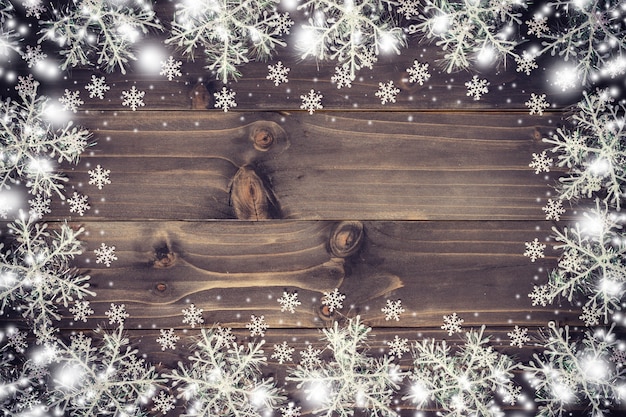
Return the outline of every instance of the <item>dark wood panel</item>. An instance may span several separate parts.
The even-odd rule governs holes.
[[[264,113],[142,112],[97,112],[76,120],[93,130],[97,144],[70,174],[70,184],[89,196],[92,209],[85,214],[85,219],[227,219],[236,217],[231,192],[236,177],[252,172],[259,177],[259,196],[268,194],[278,202],[274,217],[292,219],[372,219],[407,220],[542,219],[547,192],[558,176],[558,172],[538,177],[528,165],[532,154],[546,148],[539,139],[550,132],[558,121],[556,117],[541,118],[509,113],[486,113],[478,117],[471,113],[369,113],[363,112],[320,115]],[[88,184],[87,170],[98,164],[111,171],[111,183],[100,190]],[[277,140],[267,151],[257,150],[251,138],[259,132],[271,132]],[[57,201],[52,211],[58,216],[72,214]]]
[[[310,328],[318,326],[334,317],[322,308],[321,297],[337,288],[346,296],[341,314],[351,315],[360,314],[374,326],[410,328],[436,328],[442,324],[442,316],[457,312],[470,325],[541,325],[552,319],[577,321],[577,312],[569,313],[567,305],[556,317],[554,307],[533,307],[527,295],[535,282],[543,282],[547,270],[555,266],[557,253],[548,247],[545,258],[533,263],[524,255],[524,242],[538,238],[543,242],[550,232],[548,222],[490,221],[364,222],[361,245],[355,244],[355,253],[345,258],[339,257],[336,247],[347,242],[358,242],[361,234],[343,235],[337,230],[338,222],[269,221],[265,222],[90,222],[83,224],[89,232],[85,237],[86,252],[75,263],[92,276],[92,288],[98,295],[92,302],[95,314],[87,324],[64,321],[63,327],[89,327],[102,320],[111,303],[124,303],[131,316],[128,320],[129,328],[152,326],[159,328],[182,327],[182,309],[192,303],[203,310],[206,323],[220,322],[230,327],[244,328],[251,315],[263,315],[270,327]],[[297,291],[301,304],[295,314],[282,312],[277,301],[284,291]],[[109,268],[97,263],[93,251],[102,243],[115,247],[117,259]],[[382,310],[387,300],[401,300],[406,311],[399,321],[386,321]]]

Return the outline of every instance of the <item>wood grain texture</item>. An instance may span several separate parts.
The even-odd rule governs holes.
[[[280,217],[288,219],[433,220],[541,219],[547,193],[560,172],[537,176],[528,165],[532,154],[546,148],[539,139],[550,132],[559,119],[553,116],[536,117],[504,113],[457,113],[365,112],[310,115],[267,113],[239,113],[215,114],[199,112],[95,112],[76,121],[93,130],[97,145],[69,175],[70,184],[89,196],[92,209],[85,214],[85,219],[236,219],[232,199],[233,181],[243,167],[248,167],[261,177],[280,208]],[[111,184],[101,190],[89,185],[87,171],[98,164],[111,171]],[[260,129],[276,129],[276,141],[266,150],[259,150],[253,139]],[[71,216],[67,208],[55,203],[53,214]]]
[[[471,326],[542,325],[554,318],[578,324],[577,316],[566,304],[556,317],[554,307],[533,307],[527,295],[534,284],[544,282],[546,270],[555,267],[557,252],[547,248],[545,258],[533,263],[524,255],[524,242],[537,238],[543,241],[550,234],[547,222],[491,221],[363,222],[363,241],[358,249],[346,257],[336,257],[330,245],[342,223],[327,221],[282,221],[259,222],[88,222],[83,225],[89,233],[85,238],[86,252],[75,263],[92,276],[92,289],[98,294],[91,303],[96,314],[86,323],[71,323],[71,315],[61,324],[67,328],[90,328],[104,320],[111,303],[124,303],[129,314],[128,327],[182,328],[182,309],[192,303],[203,309],[205,322],[209,324],[219,322],[229,327],[244,328],[251,315],[263,315],[271,328],[317,328],[332,319],[359,314],[376,327],[423,328],[439,328],[443,316],[456,312]],[[346,296],[341,314],[327,317],[322,310],[321,298],[336,288]],[[115,246],[117,260],[108,268],[95,262],[93,251],[102,243]],[[297,292],[302,304],[294,315],[282,311],[277,300],[284,292]],[[381,310],[388,300],[401,299],[405,310],[400,321],[387,321]]]

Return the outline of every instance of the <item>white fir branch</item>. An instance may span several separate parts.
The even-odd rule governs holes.
[[[125,336],[123,324],[111,332],[98,329],[94,331],[102,337],[93,346],[93,340],[81,333],[72,337],[70,345],[59,340],[57,358],[59,366],[52,374],[50,409],[63,415],[76,416],[90,416],[101,415],[137,417],[146,415],[143,406],[155,393],[157,384],[164,381],[157,376],[154,366],[145,363],[144,359],[138,357],[138,350],[130,346],[129,339]]]
[[[60,53],[63,58],[60,66],[63,70],[78,66],[94,66],[112,72],[117,68],[122,74],[126,74],[126,66],[130,60],[135,60],[136,41],[151,30],[163,30],[151,6],[151,2],[142,2],[134,0],[122,2],[113,0],[74,0],[62,8],[54,12],[54,20],[43,22],[45,29],[41,31],[40,42],[48,39],[57,43],[60,48]]]
[[[581,342],[570,335],[569,326],[559,327],[553,322],[549,322],[549,332],[544,338],[544,351],[540,354],[535,354],[529,365],[523,366],[527,378],[536,392],[536,401],[540,404],[538,416],[548,417],[565,415],[569,410],[576,409],[582,405],[587,408],[590,416],[601,416],[608,409],[617,405],[624,396],[620,391],[624,389],[622,383],[626,375],[625,367],[610,360],[619,341],[615,337],[612,327],[607,330],[601,329],[586,332]]]
[[[515,59],[520,57],[514,49],[521,42],[510,35],[521,23],[522,9],[526,9],[527,5],[525,0],[503,0],[499,1],[483,0],[468,0],[464,1],[446,0],[424,0],[423,7],[416,16],[418,23],[410,27],[410,33],[421,32],[426,40],[431,39],[444,51],[444,57],[441,61],[442,65],[448,73],[459,70],[470,68],[476,60],[491,60],[490,54],[494,60],[506,64],[507,57]]]
[[[320,400],[315,413],[328,417],[334,416],[345,417],[354,415],[355,409],[364,409],[373,417],[392,417],[397,415],[392,403],[393,395],[400,389],[399,384],[403,378],[403,374],[395,363],[393,357],[385,355],[380,358],[369,357],[367,351],[367,338],[372,329],[361,322],[360,317],[356,316],[340,327],[336,321],[331,328],[323,330],[324,339],[327,343],[325,351],[331,355],[327,360],[311,362],[307,365],[302,363],[292,370],[286,380],[297,382],[297,388],[302,389],[304,393]]]
[[[576,106],[575,112],[571,118],[572,127],[558,128],[556,134],[549,138],[544,138],[543,141],[552,145],[551,151],[558,155],[557,166],[569,168],[568,173],[560,178],[561,185],[557,188],[560,198],[568,200],[605,194],[604,200],[619,209],[625,192],[626,174],[626,128],[624,122],[626,107],[622,104],[613,104],[613,100],[607,90],[600,90],[590,94],[584,91],[583,98]]]
[[[187,400],[187,415],[208,417],[217,414],[224,417],[261,417],[264,409],[272,410],[281,405],[285,399],[282,389],[278,388],[271,378],[263,378],[260,370],[267,362],[263,349],[264,341],[249,343],[245,346],[225,338],[219,327],[212,329],[203,329],[187,362],[178,362],[178,368],[164,375],[178,390],[178,397]]]
[[[89,144],[90,132],[75,126],[70,121],[58,130],[47,121],[47,97],[37,95],[38,82],[33,82],[32,87],[19,90],[20,101],[8,99],[0,103],[0,142],[2,146],[0,153],[0,189],[10,187],[11,183],[24,182],[32,195],[43,194],[47,196],[56,194],[64,199],[63,184],[68,179],[55,168],[54,163],[68,162],[74,164],[78,163],[81,154]]]
[[[357,71],[364,67],[371,68],[379,55],[384,52],[400,53],[400,48],[404,46],[406,42],[403,32],[394,13],[395,1],[387,0],[307,0],[300,3],[297,10],[307,10],[310,17],[307,24],[301,26],[305,34],[303,42],[298,45],[303,59],[311,56],[321,61],[326,60],[337,61],[338,65],[347,69],[350,80],[354,80]]]
[[[608,72],[612,77],[618,74],[611,74],[611,66],[617,64],[611,60],[626,55],[626,28],[621,20],[623,12],[622,2],[618,1],[590,0],[586,1],[570,0],[557,0],[549,2],[550,7],[562,14],[567,20],[567,24],[553,32],[541,34],[543,48],[539,51],[538,55],[548,53],[553,56],[559,56],[565,61],[574,61],[578,76],[587,84],[595,71]],[[624,73],[622,68],[620,75]]]
[[[67,308],[72,301],[95,295],[89,288],[89,276],[79,274],[71,265],[71,261],[82,252],[79,236],[84,232],[82,228],[74,230],[65,222],[57,230],[49,230],[46,223],[36,223],[34,218],[26,219],[21,218],[8,225],[15,240],[14,246],[6,248],[0,244],[0,306],[2,310],[8,307],[13,307],[32,323],[32,330],[40,343],[46,342],[52,338],[55,331],[53,321],[60,320],[61,316],[58,312],[58,306],[62,305]]]
[[[411,399],[420,410],[432,402],[442,410],[442,416],[466,416],[478,415],[487,417],[501,415],[502,411],[495,401],[496,397],[509,404],[515,404],[521,388],[513,383],[514,371],[520,366],[508,356],[494,350],[489,344],[490,338],[484,335],[485,325],[479,331],[471,330],[465,334],[465,342],[454,349],[444,341],[438,342],[433,339],[425,339],[414,344],[412,353],[414,361],[413,369],[409,376],[411,382],[410,393],[402,399]]]
[[[289,27],[293,24],[286,13],[282,15],[275,10],[280,0],[216,0],[209,2],[187,2],[177,5],[170,35],[164,43],[174,45],[188,58],[193,60],[198,51],[204,54],[208,69],[216,73],[216,78],[224,83],[241,76],[238,67],[252,60],[263,60],[269,58],[278,46],[287,46],[280,36],[289,32]]]

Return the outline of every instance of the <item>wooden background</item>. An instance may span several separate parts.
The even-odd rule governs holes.
[[[523,103],[534,93],[547,90],[543,72],[529,77],[511,67],[480,75],[490,81],[490,92],[477,102],[466,96],[465,85],[473,73],[440,74],[436,66],[438,48],[411,40],[400,56],[383,56],[373,70],[362,70],[351,88],[338,89],[330,81],[335,64],[300,60],[292,50],[283,50],[267,63],[252,63],[242,67],[243,78],[227,86],[236,92],[237,107],[226,113],[213,108],[212,94],[223,87],[197,63],[183,63],[184,76],[174,81],[136,69],[125,76],[75,68],[63,84],[47,87],[48,94],[62,93],[63,89],[80,90],[85,103],[73,120],[92,131],[95,142],[77,167],[65,167],[71,187],[89,196],[91,210],[80,218],[57,200],[47,221],[54,223],[66,217],[89,232],[84,236],[85,252],[75,264],[92,277],[94,315],[85,323],[72,321],[69,313],[61,323],[64,334],[108,325],[104,313],[112,303],[124,303],[130,315],[126,322],[129,335],[146,358],[166,370],[187,357],[194,330],[183,325],[181,310],[191,303],[204,310],[205,323],[232,327],[242,341],[250,338],[245,326],[251,314],[264,316],[270,327],[266,334],[268,358],[274,344],[287,340],[299,352],[307,341],[319,345],[320,329],[335,317],[360,315],[374,329],[371,350],[376,355],[395,334],[414,340],[423,336],[459,341],[440,329],[443,315],[459,313],[468,328],[485,324],[499,350],[525,359],[538,349],[530,343],[524,349],[510,348],[507,333],[516,325],[529,328],[533,337],[550,319],[577,326],[579,313],[566,302],[561,306],[533,307],[527,295],[555,267],[558,254],[548,242],[546,257],[534,263],[523,255],[525,241],[546,240],[552,226],[541,209],[560,173],[535,175],[528,165],[532,154],[546,149],[540,140],[562,123],[563,109],[577,98],[551,91],[547,99],[556,105],[542,116],[530,116]],[[358,251],[344,258],[330,250],[346,241],[337,228],[352,225],[364,227]],[[323,293],[336,288],[347,296],[340,316],[328,317],[320,304]],[[414,59],[430,63],[432,78],[423,86],[408,83],[406,71]],[[92,74],[104,75],[111,88],[105,100],[89,99],[84,88]],[[121,91],[134,87],[146,91],[145,106],[134,112],[121,105]],[[322,92],[324,109],[312,115],[299,109],[301,96],[312,89]],[[281,60],[291,70],[288,83],[277,87],[267,78],[267,65]],[[389,81],[401,89],[396,102],[382,106],[375,94],[379,82]],[[98,164],[111,171],[111,183],[100,190],[88,184],[88,171]],[[284,291],[297,291],[302,304],[295,314],[281,313],[277,300]],[[116,248],[117,259],[110,268],[95,263],[94,250],[103,242]],[[181,337],[176,350],[162,351],[156,341],[158,330],[171,328]],[[399,321],[386,321],[381,310],[387,300],[399,299],[406,310]],[[282,377],[291,364],[280,365],[271,359],[264,372]],[[271,134],[275,142],[266,150],[256,150],[253,141]],[[159,2],[157,12],[167,22],[173,13],[171,3]],[[414,416],[409,406],[402,415]],[[400,363],[410,365],[408,354]]]

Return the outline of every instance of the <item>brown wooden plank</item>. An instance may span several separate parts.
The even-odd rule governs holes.
[[[71,186],[90,197],[91,210],[85,214],[85,219],[221,219],[236,218],[230,195],[232,181],[242,167],[252,168],[263,179],[280,206],[276,217],[291,219],[366,219],[421,220],[542,219],[546,195],[558,177],[558,172],[537,176],[528,165],[532,154],[546,148],[539,139],[550,132],[559,119],[553,116],[535,117],[506,113],[486,113],[478,117],[471,113],[424,113],[400,112],[346,113],[327,115],[260,113],[148,112],[97,112],[76,121],[92,130],[97,144],[69,174]],[[88,183],[88,171],[98,164],[111,171],[111,183],[100,190]],[[276,132],[276,143],[267,151],[256,150],[250,137],[261,128]],[[80,219],[57,201],[53,205],[53,214]]]
[[[268,221],[264,222],[89,222],[83,224],[89,233],[85,237],[86,252],[75,264],[91,275],[92,288],[97,294],[92,303],[95,314],[86,324],[63,321],[62,327],[88,328],[103,320],[111,303],[124,304],[131,316],[128,323],[129,328],[152,326],[159,328],[182,327],[182,310],[192,303],[203,310],[206,323],[220,322],[230,327],[243,328],[252,315],[263,315],[271,327],[316,328],[333,317],[322,310],[321,297],[337,288],[346,296],[341,314],[360,314],[374,326],[410,328],[436,328],[442,324],[442,316],[457,312],[470,325],[540,325],[554,318],[576,322],[578,313],[567,302],[562,307],[533,307],[527,295],[535,284],[547,281],[547,271],[555,266],[558,253],[548,247],[545,258],[533,263],[524,255],[524,242],[538,238],[543,242],[550,233],[548,222],[492,221],[363,222],[363,242],[354,255],[341,259],[331,244],[353,241],[337,234],[337,222]],[[93,251],[102,243],[114,247],[118,259],[109,268],[97,263]],[[280,311],[278,300],[284,291],[297,291],[301,304],[295,314]],[[382,310],[387,300],[401,300],[406,311],[400,321],[386,321]]]

